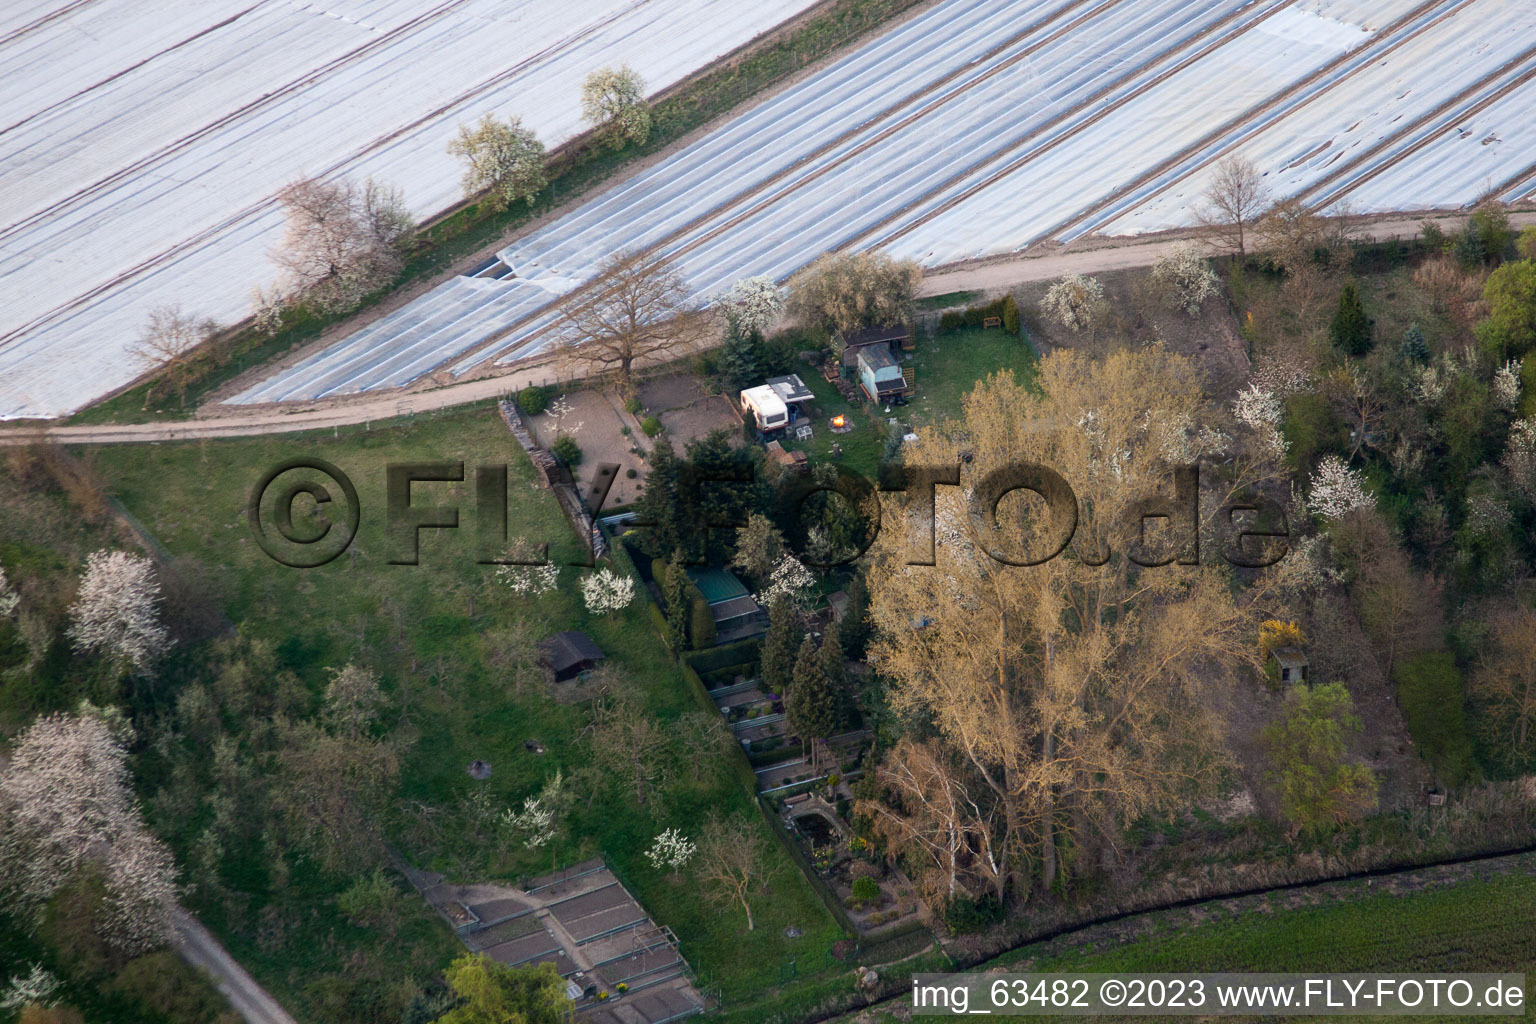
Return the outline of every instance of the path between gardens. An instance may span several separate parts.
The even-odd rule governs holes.
[[[253,436],[366,424],[498,398],[530,384],[573,380],[577,372],[568,364],[549,357],[517,368],[506,374],[440,387],[366,394],[319,403],[257,407],[205,406],[194,419],[133,424],[81,425],[17,425],[0,427],[0,445],[26,444],[44,440],[67,444],[103,444]],[[1103,273],[1150,265],[1196,235],[1192,232],[1176,232],[1132,239],[1099,239],[1038,253],[1026,253],[998,260],[936,268],[926,274],[918,289],[919,298],[964,291],[998,290],[1019,284],[1056,278],[1071,273]],[[1351,233],[1360,242],[1415,237],[1425,219],[1441,222],[1450,230],[1466,216],[1465,211],[1416,215],[1398,214],[1360,220]],[[1518,228],[1536,223],[1536,210],[1510,214],[1511,223]]]

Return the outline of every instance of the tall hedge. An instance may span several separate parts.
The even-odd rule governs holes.
[[[714,645],[717,635],[715,622],[708,603],[696,585],[691,585],[688,589],[690,605],[689,632],[692,648],[697,649],[707,648]]]

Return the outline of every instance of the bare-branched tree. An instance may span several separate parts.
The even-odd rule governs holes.
[[[1234,155],[1226,158],[1217,165],[1213,179],[1205,194],[1206,204],[1196,209],[1196,217],[1220,239],[1225,249],[1241,259],[1245,257],[1248,232],[1271,203],[1271,196],[1261,174],[1252,162],[1242,157]]]
[[[705,892],[712,900],[729,905],[740,905],[746,915],[748,932],[755,929],[750,900],[754,886],[761,886],[766,869],[764,844],[752,821],[744,815],[738,814],[728,818],[712,817],[705,823],[697,854],[697,871],[706,888]]]
[[[187,387],[196,378],[199,358],[207,353],[203,347],[219,329],[213,319],[186,314],[179,306],[164,306],[152,310],[138,339],[127,351],[147,369],[159,369],[160,373],[146,391],[145,406],[165,394],[176,393],[184,406]]]
[[[561,334],[573,357],[594,373],[615,372],[623,385],[631,385],[636,364],[664,358],[700,340],[705,330],[704,317],[679,273],[665,256],[646,253],[619,252],[601,263],[598,276],[579,294],[572,297],[561,311]]]

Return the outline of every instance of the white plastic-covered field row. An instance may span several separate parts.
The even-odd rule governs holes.
[[[1518,0],[947,0],[502,251],[515,278],[455,280],[236,397],[242,403],[310,399],[408,384],[431,371],[456,375],[521,359],[555,342],[560,296],[590,278],[602,258],[625,248],[671,253],[695,293],[706,297],[741,277],[766,273],[780,280],[828,250],[877,247],[931,266],[1094,232],[1125,234],[1188,225],[1215,163],[1236,152],[1258,164],[1275,194],[1366,212],[1463,204],[1494,190],[1511,198],[1536,189],[1536,6]]]
[[[128,352],[150,309],[169,303],[226,322],[248,314],[253,286],[269,284],[275,272],[267,257],[282,229],[274,193],[298,177],[342,175],[397,185],[418,217],[434,213],[458,199],[460,166],[445,150],[459,123],[489,112],[519,116],[552,146],[580,131],[579,84],[595,68],[628,62],[658,91],[811,5],[812,0],[759,4],[720,0],[221,0],[14,0],[0,9],[0,137],[0,418],[64,414],[143,372]]]

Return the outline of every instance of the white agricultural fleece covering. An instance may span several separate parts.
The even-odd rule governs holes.
[[[1490,193],[1511,200],[1536,191],[1536,4],[1526,0],[945,0],[739,115],[705,137],[501,250],[501,263],[478,277],[459,277],[233,398],[238,404],[307,400],[487,372],[539,352],[557,341],[558,298],[617,250],[649,248],[672,255],[695,295],[705,299],[740,278],[765,274],[781,280],[826,251],[876,248],[932,266],[1090,234],[1129,234],[1190,225],[1216,163],[1234,153],[1255,162],[1276,198],[1299,196],[1321,209],[1379,212],[1469,204]]]
[[[460,162],[445,151],[459,124],[487,113],[520,117],[551,147],[581,132],[579,85],[596,68],[628,63],[657,92],[809,7],[810,0],[316,0],[4,0],[0,10],[0,418],[66,415],[144,371],[129,353],[151,309],[169,304],[229,324],[250,314],[252,288],[271,284],[277,273],[267,258],[283,229],[275,193],[298,178],[343,176],[398,186],[418,218],[438,213],[459,199]]]

